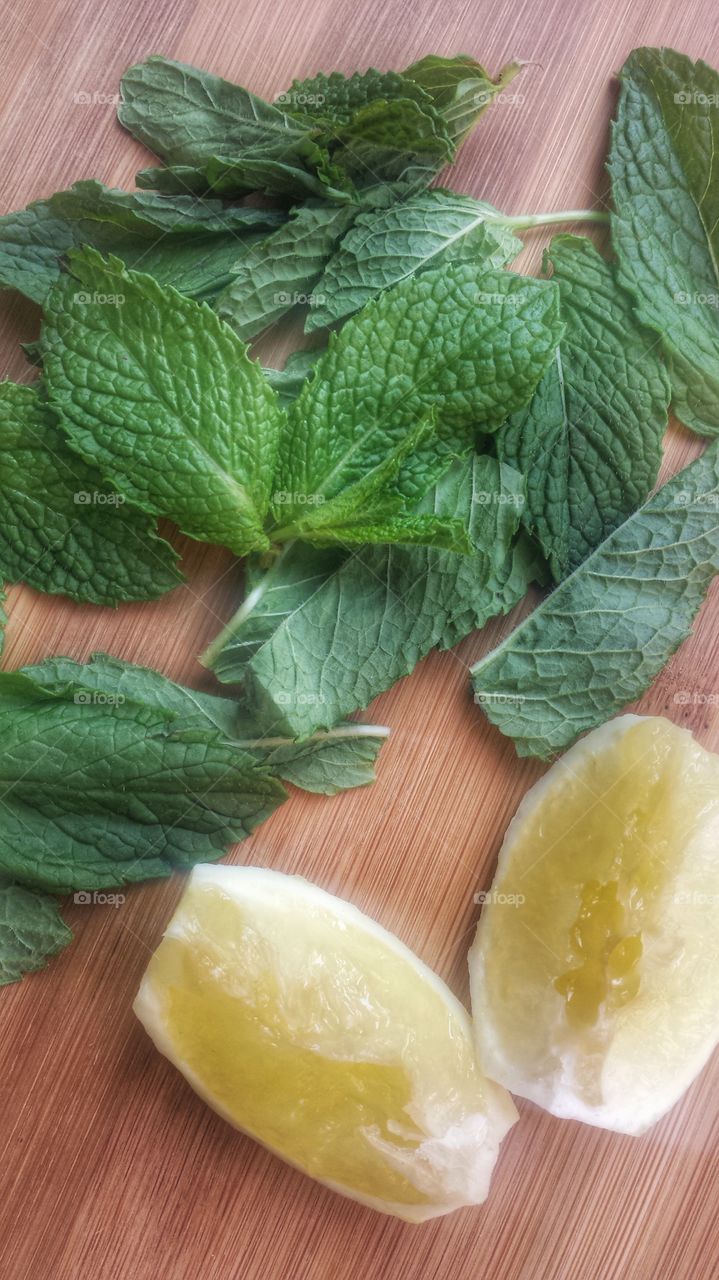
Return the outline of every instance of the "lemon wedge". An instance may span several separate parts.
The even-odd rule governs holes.
[[[487,895],[469,960],[478,1055],[483,1069],[510,1089],[554,1113],[629,1134],[641,1133],[672,1107],[706,1063],[719,1037],[719,758],[700,747],[689,733],[663,718],[624,715],[580,740],[526,795],[507,832],[492,889]]]
[[[178,1067],[195,1090],[225,1119],[324,1184],[380,1211],[418,1222],[485,1199],[501,1140],[518,1116],[504,1089],[482,1078],[477,1066],[469,1016],[441,980],[398,940],[357,909],[301,879],[256,867],[196,866],[177,911],[144,976],[134,1009],[158,1048]]]

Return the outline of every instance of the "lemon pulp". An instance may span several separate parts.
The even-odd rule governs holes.
[[[688,732],[663,719],[626,716],[610,723],[577,744],[526,797],[505,838],[495,881],[470,954],[473,1006],[480,1057],[484,1069],[508,1087],[555,1112],[630,1132],[641,1131],[668,1109],[699,1070],[719,1037],[719,940],[715,922],[719,898],[719,759],[699,746]]]
[[[400,943],[353,908],[301,880],[253,868],[205,867],[196,869],[177,914],[149,966],[136,1007],[150,1034],[205,1098],[229,1120],[314,1177],[365,1202],[415,1220],[485,1197],[500,1139],[517,1116],[507,1095],[479,1074],[467,1014],[438,979]]]

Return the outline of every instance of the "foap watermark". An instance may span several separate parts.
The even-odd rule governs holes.
[[[74,694],[73,700],[76,705],[97,705],[114,707],[123,705],[126,700],[125,696],[121,694],[106,693],[99,691],[82,690],[78,691]]]
[[[684,906],[714,907],[719,906],[719,893],[710,892],[698,890],[677,890],[673,896],[673,901],[675,905]]]
[[[477,691],[474,696],[474,702],[478,705],[502,705],[522,707],[526,700],[525,695],[499,692],[489,692]]]
[[[118,908],[124,904],[126,900],[126,896],[119,893],[114,893],[79,891],[74,894],[73,900],[76,905],[85,905],[94,906],[98,905]]]
[[[495,889],[491,889],[487,891],[481,891],[474,894],[473,902],[477,905],[494,905],[516,907],[520,907],[525,904],[526,899],[525,895],[521,893],[504,893]]]
[[[687,507],[690,505],[703,505],[712,508],[719,508],[719,492],[710,492],[698,494],[694,494],[689,491],[680,491],[674,497],[674,505],[678,507]]]
[[[326,702],[323,695],[309,692],[291,693],[287,691],[279,691],[274,699],[277,704],[282,706],[293,705],[301,706],[322,705]]]
[[[524,105],[526,98],[525,94],[504,91],[497,93],[490,90],[482,90],[473,95],[471,100],[473,104],[477,109],[490,104],[511,107],[516,107]]]
[[[674,93],[673,98],[675,104],[680,105],[687,105],[710,106],[715,107],[719,106],[719,93],[706,93],[696,89],[686,87]]]
[[[110,493],[99,491],[78,491],[74,493],[73,498],[75,505],[84,506],[123,506],[126,500],[123,495],[115,493]]]
[[[711,307],[715,309],[719,309],[719,292],[694,292],[678,291],[673,294],[673,299],[677,305],[686,307],[707,306]]]
[[[112,93],[98,91],[78,90],[73,95],[73,101],[76,105],[89,106],[108,106],[117,107],[121,102],[121,96],[118,92]]]
[[[311,493],[307,493],[296,491],[276,491],[273,495],[273,501],[275,505],[309,506],[322,505],[326,500],[324,494]]]
[[[109,305],[116,306],[123,305],[125,301],[125,295],[120,293],[116,294],[107,294],[100,292],[91,292],[79,291],[74,294],[74,301],[79,305]]]
[[[487,491],[479,491],[473,494],[473,500],[476,504],[484,506],[495,505],[505,505],[510,506],[523,507],[525,503],[525,495],[518,493]]]
[[[279,306],[314,306],[323,305],[326,300],[326,295],[319,293],[312,293],[308,294],[296,292],[279,291],[273,295],[274,303]]]
[[[515,308],[523,305],[527,297],[520,292],[511,293],[499,292],[488,292],[477,288],[474,296],[477,303],[483,306],[505,306],[509,308]]]
[[[685,689],[676,691],[673,696],[674,703],[679,706],[714,706],[719,705],[719,692],[693,689],[689,690]]]
[[[314,108],[323,106],[326,100],[326,96],[318,93],[297,90],[289,90],[279,95],[274,104],[281,107],[289,107],[294,109],[310,107]]]

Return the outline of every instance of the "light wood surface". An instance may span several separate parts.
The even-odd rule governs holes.
[[[235,1132],[209,1111],[151,1046],[130,1008],[142,971],[183,888],[180,876],[129,891],[122,908],[68,906],[77,941],[43,973],[0,993],[0,1275],[6,1280],[450,1280],[704,1280],[719,1275],[717,1214],[719,1061],[716,1057],[673,1113],[642,1140],[621,1137],[555,1119],[520,1101],[521,1120],[505,1142],[488,1204],[417,1228],[381,1217],[324,1190]],[[314,70],[400,67],[428,52],[475,54],[494,72],[513,56],[531,63],[513,87],[523,101],[496,105],[466,147],[450,179],[452,186],[515,212],[602,205],[608,185],[602,167],[616,87],[611,78],[634,45],[668,44],[719,64],[716,0],[495,0],[216,0],[75,0],[1,0],[2,213],[91,175],[128,188],[147,154],[114,123],[114,98],[122,69],[153,51],[197,63],[271,96]],[[473,895],[488,884],[506,823],[542,767],[516,759],[511,744],[488,726],[471,702],[466,668],[518,620],[519,612],[462,643],[454,654],[434,655],[364,715],[393,729],[374,788],[326,800],[297,793],[231,858],[300,873],[349,898],[399,935],[467,999],[466,954],[476,916]],[[9,668],[59,652],[82,660],[96,649],[157,667],[173,678],[211,688],[194,658],[238,604],[243,575],[228,553],[183,542],[188,585],[158,603],[113,610],[79,607],[20,588],[10,592],[5,666]],[[703,744],[719,749],[719,594],[713,590],[691,638],[640,707],[691,726]],[[15,343],[37,334],[38,309],[7,293],[0,301],[5,376],[32,377]],[[667,456],[671,471],[698,452],[697,442],[675,427]],[[534,233],[524,263],[535,266],[546,238]],[[674,699],[680,689],[715,697],[683,706]],[[263,352],[278,352],[281,340],[271,334]]]

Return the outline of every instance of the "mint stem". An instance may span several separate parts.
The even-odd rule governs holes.
[[[215,660],[224,647],[234,636],[263,597],[271,580],[273,571],[282,559],[282,555],[287,552],[294,543],[288,542],[283,546],[282,551],[260,582],[247,596],[229,622],[214,639],[198,660],[200,664],[211,669]]]
[[[498,222],[506,226],[519,230],[530,229],[537,226],[577,222],[592,222],[604,225],[609,225],[610,216],[607,211],[586,210],[572,210],[538,214],[509,216],[501,215],[495,217],[488,215],[486,220],[492,222]]]
[[[363,722],[352,722],[337,726],[331,730],[315,732],[302,741],[305,746],[311,743],[340,740],[350,740],[370,737],[374,738],[378,737],[389,738],[391,730],[387,727]],[[252,749],[260,747],[267,749],[274,749],[293,744],[294,739],[285,737],[261,737],[256,739],[237,740],[232,744],[242,749]]]

